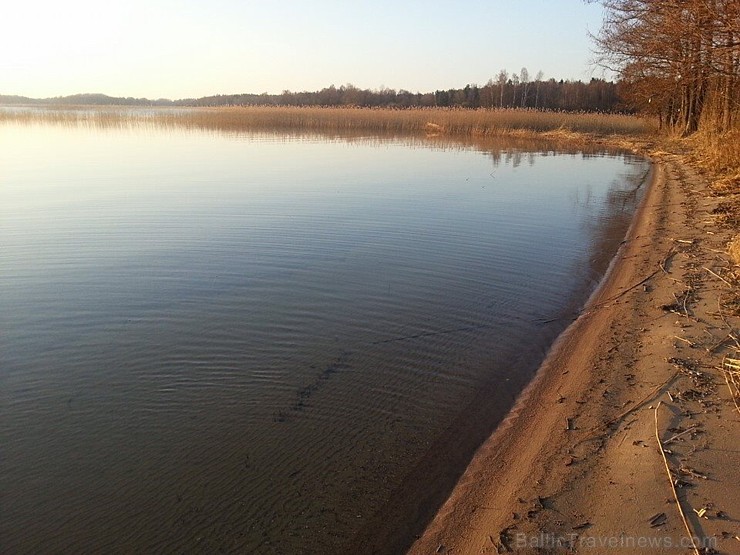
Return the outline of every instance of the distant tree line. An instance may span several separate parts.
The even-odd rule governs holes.
[[[80,105],[139,106],[170,106],[177,105],[177,102],[167,99],[161,99],[153,100],[145,98],[121,97],[113,97],[102,94],[92,93],[87,94],[78,94],[61,97],[54,97],[42,99],[38,99],[15,95],[0,95],[0,105],[32,105],[36,104],[68,106]]]
[[[703,128],[711,132],[724,132],[740,126],[740,1],[734,0],[601,0],[606,12],[604,25],[595,39],[600,52],[600,63],[621,75],[624,97],[642,111],[658,115],[662,124],[686,135]]]
[[[298,92],[284,91],[279,94],[238,94],[209,96],[196,99],[169,100],[165,99],[151,100],[144,98],[119,98],[98,94],[83,94],[43,99],[34,99],[17,96],[0,96],[0,104],[110,105],[159,106],[222,106],[239,105],[284,106],[342,106],[403,109],[425,107],[464,108],[470,109],[485,108],[519,108],[566,111],[609,112],[631,110],[620,98],[621,84],[594,78],[588,82],[550,79],[544,80],[540,71],[532,80],[526,68],[522,68],[520,72],[509,74],[506,70],[502,70],[484,85],[469,84],[462,88],[442,90],[424,93],[384,88],[377,90],[361,89],[351,84],[337,87],[333,85],[314,92]]]
[[[199,106],[242,105],[307,106],[344,106],[398,108],[428,107],[463,108],[522,108],[571,111],[592,111],[609,112],[630,110],[622,102],[619,95],[621,85],[601,79],[592,79],[586,83],[581,81],[543,80],[541,71],[532,81],[524,67],[519,74],[510,74],[505,70],[500,71],[496,80],[491,79],[484,85],[469,84],[462,88],[442,90],[424,93],[384,88],[377,90],[361,89],[351,84],[337,87],[333,85],[314,92],[298,92],[284,91],[280,94],[243,94],[211,96],[184,102],[188,105]]]

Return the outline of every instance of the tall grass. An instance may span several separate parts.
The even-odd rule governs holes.
[[[256,130],[307,131],[342,134],[346,133],[413,134],[486,137],[508,135],[560,134],[565,138],[568,134],[639,135],[655,130],[652,121],[629,115],[582,113],[566,113],[511,109],[497,110],[414,109],[401,110],[346,108],[256,107],[235,107],[172,109],[112,108],[49,108],[42,109],[26,109],[0,110],[0,121],[53,122],[61,124],[75,124],[85,122],[101,126],[119,127],[144,122],[166,126],[224,130]]]
[[[417,109],[402,110],[334,108],[255,108],[226,108],[189,111],[177,117],[187,118],[194,125],[206,127],[216,124],[220,127],[291,129],[306,129],[330,131],[354,131],[487,136],[505,134],[515,131],[545,132],[562,131],[605,134],[637,134],[646,131],[646,121],[634,117],[609,114],[580,114],[511,110],[463,110]]]
[[[705,167],[714,172],[725,175],[734,176],[736,182],[740,185],[740,127],[726,132],[713,132],[701,130],[685,140],[693,150],[698,161]]]

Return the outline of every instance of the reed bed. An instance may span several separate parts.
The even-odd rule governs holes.
[[[0,109],[0,121],[49,122],[64,124],[86,123],[104,127],[122,127],[144,122],[165,126],[221,130],[254,130],[307,131],[338,134],[351,133],[490,137],[510,135],[520,136],[550,134],[554,139],[584,134],[636,136],[654,131],[655,127],[652,121],[637,116],[613,114],[552,112],[515,109],[490,110],[430,109],[410,109],[402,110],[351,108],[281,107],[159,108],[80,107]]]
[[[685,140],[694,152],[698,162],[710,170],[726,176],[734,182],[734,192],[738,192],[737,187],[740,182],[740,126],[734,129],[719,133],[701,131]]]

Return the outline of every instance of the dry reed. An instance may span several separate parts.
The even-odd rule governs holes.
[[[740,359],[735,358],[725,357],[722,364],[722,369],[725,380],[730,393],[731,398],[737,411],[740,413]]]
[[[679,514],[690,539],[692,549],[696,555],[702,555],[694,539],[699,536],[691,527],[684,512],[674,481],[673,475],[670,468],[660,436],[658,421],[658,411],[662,404],[660,400],[654,410],[654,415],[655,435],[671,489]]]
[[[556,139],[576,139],[585,134],[608,135],[637,135],[650,132],[655,128],[650,120],[628,115],[584,113],[567,113],[509,109],[497,110],[412,109],[405,110],[344,108],[255,107],[189,108],[156,108],[84,107],[70,108],[46,107],[24,109],[0,110],[0,121],[49,122],[64,124],[86,123],[101,126],[119,127],[144,122],[166,126],[226,130],[250,130],[309,131],[325,133],[379,133],[485,137],[492,136],[544,136]]]
[[[701,131],[690,137],[687,141],[692,149],[696,154],[697,161],[703,166],[724,176],[728,180],[732,193],[740,192],[737,185],[740,181],[740,126],[732,130],[719,133],[707,131]]]

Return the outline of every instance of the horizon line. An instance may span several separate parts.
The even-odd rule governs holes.
[[[338,90],[351,87],[358,90],[379,93],[386,91],[403,92],[415,95],[420,94],[424,95],[453,90],[461,90],[467,87],[475,87],[479,89],[489,86],[488,81],[486,84],[480,85],[476,83],[467,83],[463,86],[457,87],[437,89],[426,91],[413,91],[403,88],[394,89],[390,87],[366,88],[360,88],[351,83],[344,83],[338,86],[333,83],[320,89],[312,90],[292,90],[286,89],[280,92],[249,92],[215,93],[198,96],[189,96],[177,98],[164,97],[134,96],[130,95],[124,96],[116,96],[112,94],[100,92],[81,92],[63,95],[40,97],[29,96],[21,94],[12,94],[0,93],[0,98],[8,97],[39,101],[63,99],[80,96],[100,96],[115,99],[125,100],[130,99],[142,101],[160,101],[177,102],[217,97],[240,96],[280,96],[284,94],[318,93],[324,90],[333,88]],[[596,80],[616,84],[619,80],[602,77],[592,77],[586,80],[582,79],[558,79],[554,77],[538,81],[543,83],[553,81],[557,82],[586,83]],[[539,80],[532,80],[527,83],[535,83]],[[494,86],[499,84],[490,79]],[[511,77],[506,83],[512,83]]]

